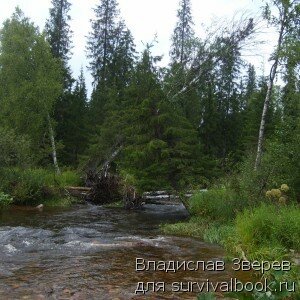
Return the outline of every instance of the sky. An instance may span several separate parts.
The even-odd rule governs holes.
[[[171,43],[170,39],[176,23],[176,18],[179,0],[119,0],[119,8],[127,26],[133,34],[138,51],[142,51],[146,43],[152,42],[157,34],[157,42],[153,50],[153,55],[163,55],[162,64],[168,65],[168,55]],[[90,30],[90,21],[94,16],[93,8],[100,3],[100,0],[69,0],[72,5],[70,13],[72,19],[70,25],[73,32],[73,43],[72,56],[70,63],[74,78],[78,77],[81,66],[83,66],[89,92],[91,92],[91,85],[92,79],[86,67],[88,64],[85,51],[87,36]],[[208,27],[214,20],[221,19],[230,19],[236,14],[246,10],[248,14],[259,16],[262,4],[262,0],[191,0],[193,18],[195,25],[194,29],[198,36],[203,35],[203,24]],[[0,0],[0,24],[12,15],[16,6],[19,6],[27,17],[28,17],[42,30],[49,15],[49,9],[51,6],[51,0]],[[246,55],[246,59],[255,65],[261,72],[268,67],[268,58],[274,46],[276,35],[275,31],[270,31],[268,35],[264,35],[265,44],[261,44]]]

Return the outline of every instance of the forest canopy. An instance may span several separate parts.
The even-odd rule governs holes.
[[[0,147],[1,151],[0,168],[27,166],[49,168],[54,164],[55,173],[60,174],[60,168],[70,168],[84,170],[98,170],[112,155],[116,173],[131,180],[133,185],[141,191],[161,189],[184,190],[209,186],[217,180],[238,173],[248,172],[260,191],[279,184],[289,184],[295,198],[299,197],[299,134],[299,18],[300,10],[298,1],[274,0],[264,1],[261,13],[265,21],[278,32],[278,41],[270,58],[273,67],[262,75],[243,57],[243,50],[254,41],[258,28],[257,18],[243,15],[237,22],[229,22],[207,32],[205,38],[196,35],[190,0],[179,0],[176,25],[171,37],[170,64],[163,68],[160,63],[161,57],[152,54],[153,44],[149,43],[141,53],[137,52],[133,35],[123,19],[116,0],[100,1],[95,8],[86,47],[89,64],[88,68],[93,78],[93,90],[89,100],[83,69],[78,79],[73,77],[69,61],[72,54],[73,40],[70,12],[73,5],[67,0],[52,0],[52,4],[43,33],[17,8],[12,16],[3,23],[0,33]]]

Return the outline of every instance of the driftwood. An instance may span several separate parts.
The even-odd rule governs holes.
[[[127,209],[138,209],[142,208],[143,203],[143,199],[141,195],[139,195],[134,187],[130,186],[124,186],[123,189],[123,199],[124,207]]]
[[[118,155],[122,149],[122,145],[118,144],[114,149],[111,155],[102,165],[99,172],[97,169],[87,171],[85,183],[86,183],[86,187],[90,188],[89,192],[86,194],[85,199],[90,202],[101,205],[115,202],[119,200],[123,199],[125,209],[131,209],[140,208],[142,201],[142,197],[137,194],[134,188],[125,184],[119,176],[111,172],[111,166],[113,161]]]
[[[91,190],[91,188],[89,187],[73,187],[69,186],[71,187],[65,187],[65,189],[68,193],[70,195],[74,197],[80,198],[84,199],[88,194]]]
[[[89,193],[86,195],[85,199],[88,201],[98,205],[112,203],[122,199],[123,200],[124,208],[129,209],[138,209],[142,207],[142,203],[143,199],[136,191],[134,187],[128,186],[124,184],[119,176],[115,174],[111,174],[107,169],[106,171],[99,174],[97,176],[93,175],[92,177],[94,181],[91,185]]]
[[[100,204],[98,205],[105,204],[115,202],[121,198],[120,187],[120,180],[119,176],[105,172],[106,173],[101,172],[100,174],[93,174],[92,181],[90,177],[89,180],[90,189],[88,193],[85,197],[86,200],[95,204]]]

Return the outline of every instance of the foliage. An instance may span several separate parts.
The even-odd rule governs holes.
[[[5,207],[9,205],[13,202],[13,198],[10,196],[0,191],[0,208]]]
[[[237,213],[247,206],[247,199],[241,199],[238,194],[229,189],[223,188],[221,189],[213,189],[206,192],[201,192],[196,194],[190,199],[189,208],[191,214],[208,218],[212,220],[218,220],[224,222],[234,219]]]
[[[63,172],[61,176],[57,176],[52,172],[45,169],[25,169],[13,168],[7,169],[1,169],[0,184],[0,188],[6,193],[12,196],[15,204],[30,204],[44,201],[51,198],[60,198],[63,196],[62,189],[67,185],[76,185],[80,182],[80,178],[74,172],[70,171]]]
[[[299,164],[300,158],[298,149],[299,147],[299,125],[296,125],[293,129],[290,123],[286,123],[278,122],[277,128],[272,137],[267,140],[264,155],[261,162],[260,168],[256,171],[253,169],[254,157],[253,153],[249,153],[242,163],[240,163],[238,168],[239,172],[234,176],[231,177],[231,188],[241,195],[244,195],[253,206],[262,200],[266,201],[265,195],[268,190],[274,189],[274,187],[280,187],[284,182],[289,187],[288,196],[290,203],[300,198],[300,191],[299,187],[300,182],[299,171]]]
[[[158,70],[155,64],[155,59],[151,54],[149,46],[143,53],[142,57],[136,68],[132,82],[127,91],[124,113],[124,129],[125,145],[122,159],[121,157],[120,166],[135,177],[137,182],[137,187],[140,191],[144,191],[154,189],[174,189],[178,190],[191,187],[201,177],[203,168],[203,161],[200,157],[201,153],[201,146],[197,139],[197,133],[192,127],[188,120],[183,116],[167,102],[158,77]]]
[[[46,141],[49,123],[49,117],[59,94],[61,90],[60,80],[61,76],[60,68],[58,62],[53,58],[50,47],[45,38],[23,13],[17,8],[11,19],[5,21],[3,27],[0,32],[0,79],[1,83],[0,94],[0,123],[7,128],[13,128],[18,135],[27,136],[31,143],[33,152],[37,156],[37,160],[42,158],[43,150],[49,146],[50,141]]]
[[[14,130],[5,128],[0,126],[0,154],[1,152],[0,161],[0,168],[14,166],[24,166],[28,165],[32,162],[31,151],[31,145],[28,137],[24,136],[17,135]]]
[[[262,204],[261,206],[253,209],[248,209],[238,215],[236,221],[236,228],[237,236],[242,248],[249,256],[249,258],[253,257],[257,257],[257,251],[265,247],[270,248],[268,249],[277,248],[287,251],[291,249],[298,251],[300,250],[300,209],[296,206],[288,206],[280,207],[273,205]],[[270,254],[265,253],[268,257]]]

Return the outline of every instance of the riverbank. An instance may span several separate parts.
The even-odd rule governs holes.
[[[170,224],[165,224],[161,225],[161,231],[165,234],[194,237],[210,243],[221,245],[226,251],[229,258],[238,257],[245,260],[254,261],[279,261],[288,260],[292,263],[291,271],[280,274],[277,272],[268,272],[264,275],[271,277],[277,276],[276,280],[283,278],[296,283],[297,288],[296,293],[289,293],[289,298],[286,295],[281,297],[279,293],[274,293],[274,299],[300,299],[300,294],[299,290],[300,276],[299,260],[296,253],[300,253],[300,209],[297,203],[282,204],[272,201],[275,199],[261,199],[255,203],[249,203],[243,199],[239,199],[238,195],[231,190],[223,188],[224,189],[214,189],[204,193],[199,193],[195,195],[189,200],[188,207],[191,217],[189,220]]]
[[[2,168],[0,171],[0,208],[11,205],[30,206],[36,206],[42,204],[49,207],[66,207],[78,202],[77,200],[70,196],[70,195],[65,188],[67,186],[77,186],[82,184],[80,176],[75,171],[69,170],[65,170],[59,175],[57,175],[51,170],[39,168],[26,169],[16,168]]]

